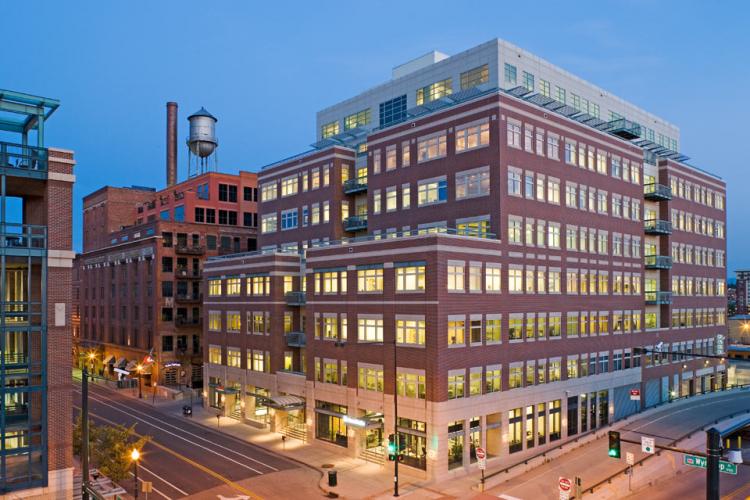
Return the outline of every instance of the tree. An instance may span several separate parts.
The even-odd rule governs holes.
[[[133,448],[141,451],[144,445],[151,439],[147,436],[136,436],[134,425],[128,428],[122,425],[110,426],[105,425],[96,426],[90,421],[89,428],[89,439],[91,454],[90,458],[91,464],[95,464],[101,473],[116,482],[126,479],[129,471],[132,466],[130,455]],[[73,430],[73,439],[74,453],[80,456],[81,450],[81,427],[82,419],[79,415]]]

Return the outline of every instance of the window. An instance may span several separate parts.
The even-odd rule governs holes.
[[[465,318],[462,316],[449,316],[447,328],[448,332],[448,345],[465,345]]]
[[[452,93],[452,79],[448,78],[431,84],[417,90],[416,97],[416,104],[420,105],[439,99]]]
[[[232,312],[227,312],[226,317],[227,322],[226,327],[227,332],[240,332],[241,328],[241,320],[239,312],[231,311]]]
[[[559,139],[556,135],[547,134],[547,155],[550,159],[559,160]]]
[[[401,146],[402,162],[402,167],[408,167],[410,164],[410,151],[411,149],[409,141],[403,141]]]
[[[198,199],[203,199],[207,200],[210,199],[209,188],[209,184],[205,183],[207,184],[201,184],[197,186],[197,195]]]
[[[339,134],[339,125],[338,121],[334,121],[321,126],[321,135],[323,139]]]
[[[539,82],[539,91],[543,96],[547,97],[551,97],[551,89],[550,82],[542,79],[540,79]]]
[[[219,201],[233,202],[237,202],[237,186],[235,185],[219,184]]]
[[[523,80],[522,84],[527,90],[531,91],[535,90],[535,80],[534,75],[528,72],[524,71],[523,70],[522,75]]]
[[[227,278],[227,296],[239,296],[241,293],[241,278]]]
[[[410,207],[411,199],[410,184],[402,184],[402,193],[401,197],[402,209],[409,209]]]
[[[505,63],[504,66],[504,80],[506,84],[516,85],[517,81],[517,70],[516,66]]]
[[[471,69],[460,74],[460,82],[461,90],[464,90],[489,82],[489,74],[488,66],[487,64]]]
[[[399,372],[397,378],[397,392],[399,396],[414,398],[425,399],[425,374],[405,373]]]
[[[456,200],[489,195],[490,191],[490,180],[489,167],[481,167],[481,168],[464,171],[456,173]]]
[[[365,126],[370,123],[371,117],[371,112],[369,108],[352,114],[345,117],[344,120],[344,129],[348,130],[359,127]]]
[[[222,296],[221,279],[209,279],[208,282],[208,296]]]
[[[455,132],[455,148],[457,153],[477,148],[488,145],[490,140],[489,131],[489,122],[485,122],[480,124],[457,126]]]
[[[509,269],[508,274],[508,289],[510,293],[523,293],[522,282],[522,271],[519,267],[514,269]]]
[[[465,265],[463,261],[448,261],[447,270],[447,287],[448,291],[459,292],[463,292],[465,288],[465,281],[464,277],[465,271]]]
[[[508,168],[508,194],[517,196],[521,196],[521,174],[520,170]]]
[[[560,180],[552,178],[548,178],[547,185],[547,202],[555,204],[560,204]]]
[[[358,340],[361,342],[383,342],[383,321],[382,317],[364,317],[360,316],[358,319]]]
[[[508,222],[508,239],[509,243],[514,244],[522,244],[522,220],[519,218],[510,216]]]
[[[295,207],[294,209],[286,210],[282,211],[281,216],[281,229],[283,230],[294,229],[298,227],[298,211]]]
[[[298,176],[296,175],[286,177],[281,180],[281,196],[284,197],[293,195],[298,193]]]
[[[397,205],[398,201],[397,194],[397,186],[391,186],[386,189],[386,212],[389,212],[397,210]]]
[[[396,268],[396,291],[404,292],[415,291],[425,291],[425,265],[403,265]]]
[[[358,283],[358,292],[383,292],[383,268],[377,268],[375,269],[361,269],[357,271]]]
[[[383,369],[381,368],[360,366],[359,369],[358,385],[360,389],[368,390],[372,391],[383,392]]]
[[[520,149],[521,147],[521,127],[520,122],[513,121],[508,118],[507,125],[507,144],[512,147]]]
[[[216,364],[222,364],[222,349],[220,346],[210,345],[209,348],[209,363]]]
[[[450,371],[448,375],[448,399],[464,398],[465,382],[465,372]]]
[[[209,311],[208,322],[208,327],[209,331],[221,331],[221,311]]]
[[[386,148],[386,171],[393,170],[397,168],[397,152],[396,145],[391,145]]]
[[[485,291],[489,293],[497,293],[501,292],[501,266],[498,264],[493,264],[489,263],[485,265]]]
[[[421,181],[419,181],[418,187],[418,205],[422,206],[431,204],[440,203],[447,201],[447,182],[445,177],[438,178]]]
[[[185,218],[185,205],[181,205],[174,208],[174,220],[177,222],[184,222]]]
[[[501,342],[501,315],[497,314],[498,315],[487,315],[485,319],[485,339],[488,344]]]
[[[226,365],[230,367],[235,367],[239,368],[241,365],[241,355],[239,349],[229,347],[227,350],[227,361]]]
[[[407,95],[403,95],[379,104],[379,123],[380,127],[386,127],[392,124],[402,121],[406,118],[407,102]]]
[[[446,156],[447,145],[445,132],[440,132],[439,134],[426,137],[419,138],[417,142],[418,162],[423,162]]]
[[[269,214],[261,216],[261,233],[271,233],[277,231],[277,214],[273,213],[274,214]]]
[[[425,321],[424,316],[416,317],[396,317],[396,343],[406,345],[425,346]]]

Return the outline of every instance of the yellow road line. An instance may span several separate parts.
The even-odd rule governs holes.
[[[151,439],[149,443],[173,455],[174,456],[212,476],[254,500],[263,500],[262,498],[246,488],[205,466]],[[106,418],[89,411],[90,415],[111,425],[123,425]],[[133,431],[133,435],[137,437],[141,437],[141,435]],[[74,405],[74,408],[80,410],[80,408]]]

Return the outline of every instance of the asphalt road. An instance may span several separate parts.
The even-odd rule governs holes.
[[[626,452],[633,452],[637,461],[644,456],[638,445],[622,443],[622,460],[609,459],[607,453],[608,446],[606,436],[587,444],[529,472],[488,490],[489,495],[522,500],[530,500],[555,499],[559,498],[557,486],[559,477],[581,477],[583,488],[591,486],[626,467],[624,457]],[[699,397],[679,405],[675,403],[666,405],[660,410],[644,418],[636,419],[620,430],[621,438],[639,441],[642,435],[654,437],[656,444],[666,445],[682,437],[697,428],[728,416],[733,413],[740,413],[750,408],[750,390],[734,391],[707,399]],[[695,498],[695,487],[690,490],[693,496],[681,496],[670,493],[663,498]],[[675,485],[683,486],[677,481]],[[651,498],[646,495],[640,498]],[[745,498],[741,496],[732,498]],[[660,491],[664,491],[660,485]]]
[[[260,498],[247,484],[249,479],[299,467],[297,464],[251,444],[194,423],[189,420],[161,413],[148,404],[108,389],[90,385],[89,392],[89,412],[95,423],[115,423],[129,426],[135,424],[135,430],[138,434],[150,436],[151,440],[144,448],[139,467],[139,480],[152,481],[154,490],[151,498],[174,499],[197,495],[206,498],[216,498],[220,495],[231,498],[241,497]],[[74,406],[80,407],[80,384],[74,391]],[[122,486],[132,493],[134,481],[126,481]]]

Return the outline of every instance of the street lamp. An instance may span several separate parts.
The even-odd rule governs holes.
[[[134,448],[131,452],[130,457],[134,464],[134,496],[137,500],[139,491],[138,484],[138,462],[140,458],[140,453],[138,449]]]
[[[138,381],[139,395],[139,399],[143,399],[142,392],[142,379],[141,375],[142,375],[143,366],[139,363],[136,367],[136,370],[138,374]]]
[[[89,352],[88,356],[90,363],[90,370],[93,378],[94,368],[94,361],[96,357],[96,353],[92,352]]]

